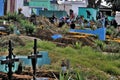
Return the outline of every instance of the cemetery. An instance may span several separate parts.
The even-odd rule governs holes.
[[[8,13],[7,15],[0,17],[0,80],[119,80],[120,78],[120,62],[119,64],[120,56],[120,27],[119,24],[117,28],[113,25],[109,24],[105,25],[104,23],[104,19],[97,19],[97,10],[92,8],[79,8],[79,12],[78,17],[74,20],[74,16],[71,10],[70,16],[66,15],[67,14],[63,11],[55,11],[52,15],[52,11],[45,11],[41,12],[41,15],[33,14],[32,14],[30,18],[24,16],[20,11],[18,15],[17,13],[12,13],[14,14]],[[109,23],[115,18],[111,16],[110,16],[109,17]],[[72,21],[75,25],[74,29],[71,26]],[[72,20],[70,23],[69,18]],[[58,14],[59,12],[59,15],[55,15]],[[18,10],[21,11],[21,9]]]

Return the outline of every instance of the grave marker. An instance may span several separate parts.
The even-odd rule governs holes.
[[[36,80],[35,76],[36,78],[36,68],[37,58],[39,58],[43,56],[39,54],[37,54],[37,39],[34,39],[34,45],[33,50],[34,48],[34,53],[32,53],[29,57],[28,55],[28,59],[31,59],[33,72],[33,80]]]
[[[7,57],[6,55],[6,60],[1,60],[1,64],[7,64],[8,66],[8,74],[7,72],[8,78],[10,80],[12,80],[12,76],[13,72],[12,71],[13,63],[19,61],[19,59],[18,58],[14,58],[17,57],[13,54],[12,49],[13,51],[12,44],[11,40],[9,40],[9,50],[8,48],[9,53]]]

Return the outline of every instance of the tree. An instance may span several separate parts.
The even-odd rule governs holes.
[[[88,0],[88,7],[93,8],[99,8],[102,1],[103,0]]]
[[[114,11],[120,11],[120,0],[104,0],[108,3],[106,4],[112,5],[113,12]]]

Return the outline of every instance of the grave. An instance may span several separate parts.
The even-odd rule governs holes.
[[[34,39],[34,48],[33,46],[34,52],[29,56],[15,56],[12,52],[13,48],[12,47],[11,41],[9,41],[9,55],[7,56],[1,56],[0,59],[1,60],[0,63],[1,64],[3,65],[0,65],[0,72],[4,72],[7,73],[8,71],[8,79],[11,79],[12,77],[12,73],[16,72],[18,70],[19,72],[18,67],[18,66],[20,62],[17,61],[21,61],[22,63],[22,67],[25,66],[32,66],[33,70],[33,75],[35,75],[36,71],[36,66],[41,66],[45,64],[50,64],[50,58],[48,56],[48,52],[46,51],[38,51],[37,53],[37,41],[38,40]],[[35,80],[35,76],[33,76],[33,80]]]
[[[28,56],[28,59],[31,59],[32,66],[33,72],[33,80],[36,80],[36,70],[37,58],[41,58],[43,56],[39,54],[37,54],[37,39],[34,39],[34,48],[33,46],[34,51],[35,52],[31,53],[32,54]]]
[[[52,63],[51,62],[50,57],[49,59],[48,52],[46,51],[39,51],[40,52],[38,54],[42,55],[42,58],[38,58],[37,61],[37,66],[41,66],[44,65]],[[31,60],[27,58],[29,57],[27,56],[17,56],[15,57],[19,58],[20,61],[22,61],[23,68],[25,66],[32,66]],[[1,65],[0,66],[0,71],[3,72],[7,73],[8,69],[8,67],[7,69],[5,64]],[[15,61],[14,66],[12,69],[14,73],[18,68],[18,66],[19,62],[16,62]],[[0,60],[4,60],[5,58],[5,56],[0,56]],[[7,70],[4,69],[5,67],[6,69]]]
[[[100,28],[99,28],[95,30],[88,30],[76,29],[70,29],[69,32],[74,32],[81,33],[92,34],[98,36],[99,40],[104,40],[102,41],[106,40],[106,28],[104,27]]]
[[[6,59],[2,60],[1,59],[1,64],[3,64],[7,65],[5,69],[8,68],[8,74],[7,72],[8,78],[10,80],[12,80],[12,76],[13,72],[12,69],[14,66],[14,62],[18,62],[19,61],[18,57],[17,59],[16,56],[13,54],[12,49],[13,51],[12,44],[11,40],[9,40],[9,50],[8,48],[9,53],[7,57],[6,55]],[[3,69],[3,68],[2,67],[2,69]]]
[[[32,54],[28,56],[28,59],[31,59],[32,66],[33,72],[33,80],[36,80],[37,79],[36,74],[36,68],[37,64],[36,66],[37,62],[37,59],[39,59],[43,57],[41,54],[40,55],[38,51],[37,53],[37,39],[34,39],[34,47],[33,48],[34,52],[32,53],[30,53]],[[48,59],[44,59],[42,60],[46,60]],[[44,78],[43,80],[45,80]]]

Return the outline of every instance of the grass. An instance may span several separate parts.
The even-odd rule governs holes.
[[[60,47],[58,47],[54,44],[52,42],[44,41],[39,40],[37,45],[38,47],[38,51],[40,51],[44,50],[49,52],[49,56],[51,60],[51,65],[44,66],[44,68],[46,67],[48,69],[52,70],[56,70],[60,71],[61,68],[60,63],[61,65],[61,60],[66,59],[64,60],[68,59],[70,62],[70,71],[71,69],[76,70],[78,71],[80,75],[78,75],[79,78],[81,74],[85,77],[89,79],[89,78],[93,77],[91,78],[96,78],[97,76],[97,80],[106,80],[110,78],[110,75],[119,76],[120,76],[120,65],[119,60],[120,62],[120,56],[119,54],[115,55],[114,53],[114,55],[110,54],[103,54],[102,52],[98,52],[94,50],[90,47],[86,46],[82,47],[79,48],[81,49],[78,49],[79,47],[77,49],[70,47],[69,46],[64,48]],[[32,53],[33,51],[33,41],[27,41],[25,46],[15,46],[13,52],[17,55],[29,55],[31,51]]]

